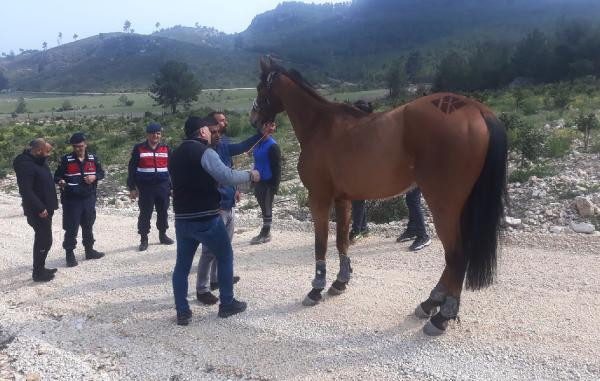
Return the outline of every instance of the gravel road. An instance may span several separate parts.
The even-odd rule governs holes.
[[[460,323],[454,323],[447,334],[438,338],[425,337],[421,331],[423,323],[411,315],[416,304],[426,297],[442,271],[443,257],[439,240],[421,252],[413,253],[383,234],[370,236],[350,249],[355,275],[345,295],[326,298],[318,307],[301,307],[301,300],[309,290],[313,272],[313,237],[306,225],[276,221],[273,242],[262,246],[249,246],[258,221],[241,220],[234,240],[235,270],[242,279],[235,289],[238,297],[249,302],[248,312],[226,319],[218,319],[215,308],[191,303],[194,315],[190,327],[175,326],[171,282],[176,246],[160,246],[154,230],[149,251],[137,253],[136,216],[113,210],[100,210],[95,227],[98,249],[108,253],[101,261],[81,261],[82,249],[77,250],[81,265],[70,270],[64,267],[60,210],[54,220],[54,245],[47,265],[60,268],[54,282],[34,285],[30,277],[32,232],[21,212],[19,198],[0,195],[0,379],[35,380],[197,380],[250,379],[315,380],[340,379],[372,380],[403,379],[411,380],[600,379],[600,237],[576,235],[511,235],[501,254],[498,282],[484,291],[463,293]],[[333,281],[338,265],[332,236],[328,277]]]

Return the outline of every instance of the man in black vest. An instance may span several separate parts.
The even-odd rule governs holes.
[[[186,139],[172,153],[169,164],[169,170],[173,187],[173,198],[177,246],[177,258],[173,276],[173,287],[178,325],[188,325],[192,314],[187,299],[189,274],[195,253],[200,243],[207,246],[217,259],[220,302],[218,316],[223,318],[242,312],[246,309],[246,303],[234,299],[233,290],[233,253],[230,240],[225,226],[219,214],[221,197],[218,188],[218,184],[233,186],[251,181],[260,181],[258,171],[236,171],[226,166],[215,151],[209,147],[211,140],[211,135],[206,122],[199,117],[189,117],[185,124]]]
[[[147,141],[134,145],[128,167],[128,173],[127,184],[130,191],[130,198],[134,201],[139,195],[139,203],[138,232],[141,237],[138,251],[145,251],[148,247],[148,235],[150,231],[150,222],[154,207],[156,208],[157,218],[156,225],[159,232],[159,240],[161,244],[171,245],[175,242],[165,234],[168,227],[168,216],[167,212],[170,202],[171,183],[168,171],[169,147],[161,142],[162,130],[161,126],[153,123],[146,127]]]
[[[52,217],[54,212],[58,207],[56,191],[52,175],[46,161],[53,147],[43,139],[39,138],[32,141],[27,149],[15,158],[13,165],[16,174],[19,191],[22,198],[22,206],[29,225],[34,229],[35,235],[33,249],[33,268],[32,279],[37,282],[44,282],[52,280],[57,269],[45,269],[45,262],[52,243]]]
[[[73,148],[73,152],[62,157],[60,164],[54,175],[54,179],[61,189],[61,202],[63,206],[63,227],[65,231],[63,247],[66,251],[66,262],[68,267],[73,267],[78,265],[74,252],[79,225],[82,229],[82,242],[85,249],[85,259],[98,259],[104,256],[104,253],[99,252],[94,249],[93,225],[96,218],[96,190],[98,181],[103,179],[105,175],[104,171],[96,155],[87,151],[87,145],[85,135],[80,132],[71,135],[70,142]]]

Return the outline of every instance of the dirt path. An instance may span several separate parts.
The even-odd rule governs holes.
[[[136,252],[135,217],[100,211],[96,225],[97,247],[108,254],[100,261],[80,261],[78,268],[66,269],[61,247],[60,213],[54,218],[55,241],[48,264],[60,268],[55,280],[47,284],[33,284],[30,279],[32,230],[27,225],[16,198],[2,195],[0,199],[0,374],[0,379],[57,379],[80,380],[295,379],[312,380],[335,379],[482,379],[600,379],[600,237],[557,235],[531,239],[527,236],[513,238],[503,251],[497,285],[482,292],[463,294],[460,324],[453,325],[447,335],[439,338],[425,337],[421,332],[422,322],[411,316],[414,306],[426,296],[439,276],[443,263],[439,241],[419,253],[408,253],[406,246],[383,236],[372,236],[350,249],[355,274],[348,292],[308,309],[299,304],[309,287],[313,272],[312,233],[294,230],[275,230],[273,243],[263,246],[247,245],[255,230],[240,227],[235,238],[236,272],[243,278],[236,288],[238,297],[249,302],[248,312],[228,319],[218,319],[215,307],[204,307],[192,302],[194,316],[190,327],[175,326],[170,278],[176,249],[153,244],[146,254]],[[334,279],[338,265],[331,237],[328,278]]]

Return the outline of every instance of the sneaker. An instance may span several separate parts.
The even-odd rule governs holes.
[[[66,263],[67,267],[74,267],[78,265],[78,263],[75,257],[75,255],[73,250],[67,250],[66,253]]]
[[[431,240],[428,236],[425,236],[421,237],[417,237],[411,245],[410,244],[409,250],[412,251],[418,251],[431,244]]]
[[[57,269],[55,268],[43,268],[42,272],[43,271],[51,274],[55,274],[57,271]]]
[[[34,282],[46,282],[50,281],[55,277],[54,273],[52,273],[41,270],[41,271],[34,272],[32,275],[32,278]]]
[[[188,311],[181,313],[177,312],[177,325],[183,326],[187,326],[192,316],[192,314],[191,310],[188,310]]]
[[[237,301],[235,298],[231,303],[224,305],[220,303],[219,308],[218,316],[222,318],[226,318],[228,317],[245,311],[247,307],[247,303],[245,302]]]
[[[85,252],[85,256],[86,260],[94,259],[98,259],[102,258],[105,254],[96,250],[92,248],[90,249],[86,249]]]
[[[159,242],[162,244],[167,245],[171,245],[174,243],[173,239],[172,239],[166,235],[167,234],[163,232],[159,234]]]
[[[404,242],[415,239],[417,236],[417,234],[409,231],[407,230],[406,230],[397,238],[396,242]]]
[[[142,235],[141,237],[140,244],[138,248],[138,251],[144,251],[148,249],[148,236],[146,235]]]
[[[259,234],[259,235],[251,239],[250,244],[253,245],[262,244],[271,241],[271,235],[272,234],[268,233],[265,235]]]
[[[210,285],[210,290],[213,291],[218,289],[219,287],[219,283],[217,282],[211,282]],[[234,276],[233,279],[233,284],[235,284],[239,282],[240,278],[239,276]]]
[[[219,299],[215,296],[209,291],[204,293],[198,293],[197,291],[197,300],[201,303],[205,305],[213,305],[217,303]]]
[[[361,231],[351,230],[349,237],[350,242],[351,244],[355,243],[361,239],[367,237],[369,234],[369,230],[368,228],[366,229]]]

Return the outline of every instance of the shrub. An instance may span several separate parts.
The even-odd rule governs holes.
[[[367,213],[367,220],[376,223],[386,223],[400,220],[408,216],[408,210],[404,201],[404,196],[398,196],[391,199],[367,201],[367,205],[366,209]]]
[[[573,130],[565,129],[558,129],[551,133],[551,134],[546,141],[544,150],[546,157],[555,158],[559,158],[564,156],[571,150],[571,146],[575,137]]]
[[[557,173],[556,169],[545,165],[536,165],[529,168],[523,169],[517,169],[513,171],[509,174],[508,181],[510,183],[518,182],[523,183],[529,180],[533,176],[540,178],[542,178],[556,175]]]

